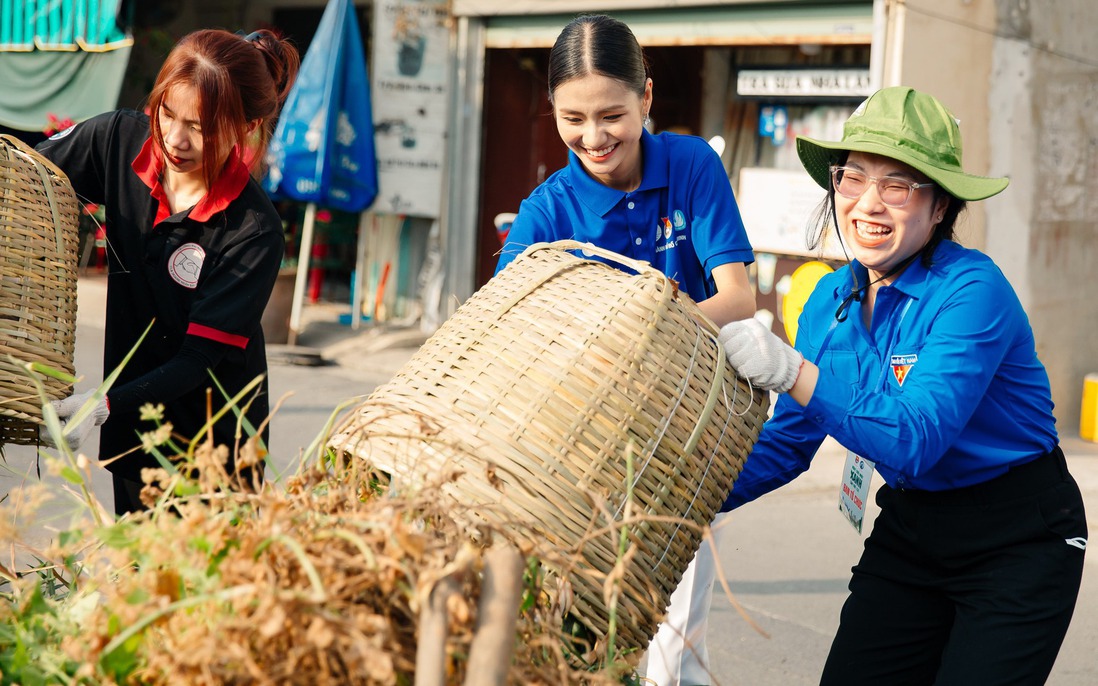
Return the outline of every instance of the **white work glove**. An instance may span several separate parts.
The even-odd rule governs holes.
[[[724,347],[728,361],[740,375],[759,388],[785,393],[791,389],[797,380],[803,359],[802,355],[775,335],[762,323],[755,318],[732,322],[721,328],[717,341]]]
[[[50,402],[62,421],[62,429],[65,441],[71,451],[76,451],[86,439],[94,427],[102,425],[107,419],[109,415],[109,406],[105,397],[101,399],[87,415],[83,417],[79,423],[70,428],[71,418],[86,404],[91,400],[95,392],[94,389],[83,393],[71,395],[63,399]],[[47,429],[44,425],[39,428],[39,437],[43,444],[54,448],[58,447]]]

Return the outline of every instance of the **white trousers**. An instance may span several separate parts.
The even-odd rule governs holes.
[[[712,683],[706,639],[708,622],[718,561],[713,545],[704,539],[695,556],[688,566],[670,599],[666,619],[659,627],[648,648],[645,676],[659,686],[694,686]],[[730,512],[717,514],[712,524],[713,541],[718,551],[722,536],[719,524]]]

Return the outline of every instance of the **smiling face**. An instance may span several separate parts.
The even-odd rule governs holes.
[[[595,179],[612,188],[625,191],[636,190],[642,179],[641,140],[644,119],[651,105],[652,95],[652,81],[647,79],[643,96],[627,87],[623,82],[600,74],[589,74],[565,82],[557,87],[553,94],[554,114],[560,136],[569,149],[577,155],[587,172]]]
[[[889,207],[882,202],[875,183],[870,183],[859,198],[847,198],[834,193],[835,208],[844,241],[852,248],[853,257],[869,269],[871,279],[878,279],[909,257],[919,252],[928,242],[948,205],[947,197],[936,197],[933,186],[916,189],[903,207]],[[851,152],[844,166],[857,169],[872,177],[892,177],[916,183],[928,183],[928,179],[910,166],[890,158],[867,153]],[[881,283],[889,284],[900,274],[895,274]]]

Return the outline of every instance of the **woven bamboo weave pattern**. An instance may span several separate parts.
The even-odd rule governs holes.
[[[532,246],[458,309],[389,383],[377,388],[338,428],[329,445],[366,460],[392,477],[394,489],[413,488],[456,467],[463,474],[447,487],[457,503],[485,519],[528,523],[555,548],[574,552],[574,568],[554,571],[567,577],[575,598],[571,613],[600,638],[606,635],[611,612],[604,596],[604,583],[618,563],[621,526],[627,529],[632,550],[625,557],[616,605],[617,646],[643,649],[654,632],[670,596],[702,540],[702,531],[719,509],[754,444],[766,415],[768,396],[750,388],[726,362],[713,327],[688,297],[660,272],[643,263],[585,246],[634,270],[635,274],[570,253],[581,245],[568,241]]]
[[[77,199],[66,177],[53,165],[17,139],[0,136],[0,444],[35,444],[41,422],[41,401],[34,385],[18,363],[37,362],[72,375],[76,312],[76,277],[79,209]],[[42,379],[51,400],[65,396],[68,386],[55,378]]]

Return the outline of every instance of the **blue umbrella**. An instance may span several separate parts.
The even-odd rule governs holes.
[[[300,72],[283,108],[270,148],[267,189],[270,194],[351,212],[359,212],[371,205],[377,193],[377,170],[369,84],[364,53],[353,5],[347,0],[330,0],[303,60]]]
[[[317,205],[352,212],[361,212],[372,204],[377,194],[377,169],[369,85],[366,73],[366,61],[353,4],[347,0],[331,0],[327,5],[317,30],[305,55],[296,82],[285,103],[269,150],[266,189],[274,198],[286,197],[308,203],[300,244],[299,264],[290,324],[290,344],[295,339],[300,323],[301,297],[305,287]]]

